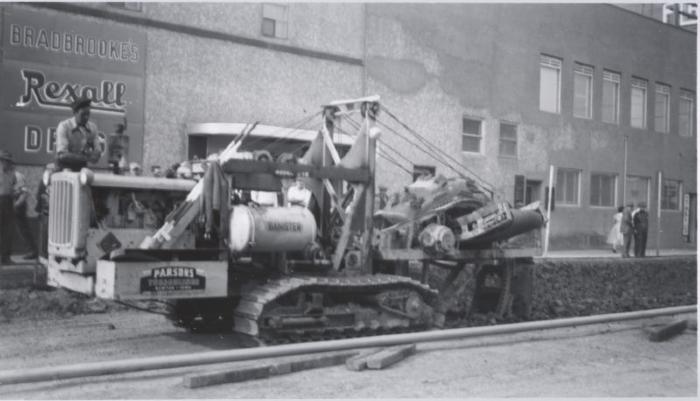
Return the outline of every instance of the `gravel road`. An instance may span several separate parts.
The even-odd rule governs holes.
[[[383,371],[350,372],[341,366],[302,372],[260,380],[195,389],[186,389],[181,385],[183,375],[194,372],[218,370],[223,367],[260,364],[266,362],[243,362],[37,383],[0,386],[0,399],[116,399],[215,398],[355,398],[398,397],[636,397],[656,396],[697,397],[697,331],[689,330],[667,342],[649,342],[641,327],[671,321],[670,317],[641,320],[476,339],[419,344],[417,354]],[[129,311],[97,315],[86,315],[46,321],[15,321],[2,325],[0,332],[0,369],[4,370],[194,352],[256,345],[237,335],[193,335],[173,327],[161,316]]]

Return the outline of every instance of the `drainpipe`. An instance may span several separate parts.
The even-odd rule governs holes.
[[[657,215],[656,250],[656,256],[660,256],[660,247],[661,225],[661,212],[662,192],[663,173],[660,169],[657,174],[657,182],[658,180],[657,189]]]
[[[368,14],[367,7],[368,3],[364,2],[361,4],[363,11],[363,39],[362,47],[363,51],[362,58],[363,61],[362,66],[362,96],[367,96],[367,58],[367,47],[368,25]]]

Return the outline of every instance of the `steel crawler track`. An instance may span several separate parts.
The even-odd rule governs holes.
[[[276,279],[243,294],[239,303],[234,312],[234,331],[256,337],[267,342],[291,342],[372,335],[420,329],[425,327],[404,327],[400,328],[382,326],[380,321],[375,322],[369,327],[338,328],[331,327],[301,328],[285,334],[277,333],[264,329],[261,320],[264,316],[266,306],[288,294],[299,291],[312,291],[318,293],[359,295],[397,290],[409,290],[417,292],[423,298],[423,302],[436,310],[439,301],[438,292],[427,285],[407,277],[391,275],[378,274],[352,277],[309,277],[299,276]],[[352,314],[352,307],[347,305],[348,312]]]

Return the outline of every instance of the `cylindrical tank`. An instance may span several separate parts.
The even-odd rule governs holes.
[[[316,239],[316,223],[312,214],[308,209],[300,207],[259,207],[235,206],[231,212],[230,223],[230,249],[235,252],[249,251],[254,252],[276,252],[299,251],[303,250]]]

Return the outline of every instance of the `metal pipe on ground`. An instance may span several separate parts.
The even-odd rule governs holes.
[[[240,361],[361,348],[389,346],[412,343],[450,340],[492,335],[499,335],[523,332],[648,318],[666,315],[672,315],[697,312],[697,305],[682,306],[622,313],[541,321],[432,331],[357,338],[256,348],[239,349],[224,351],[214,351],[201,353],[142,358],[117,361],[98,362],[61,366],[4,371],[0,371],[0,385],[14,384],[94,376],[219,363]]]

